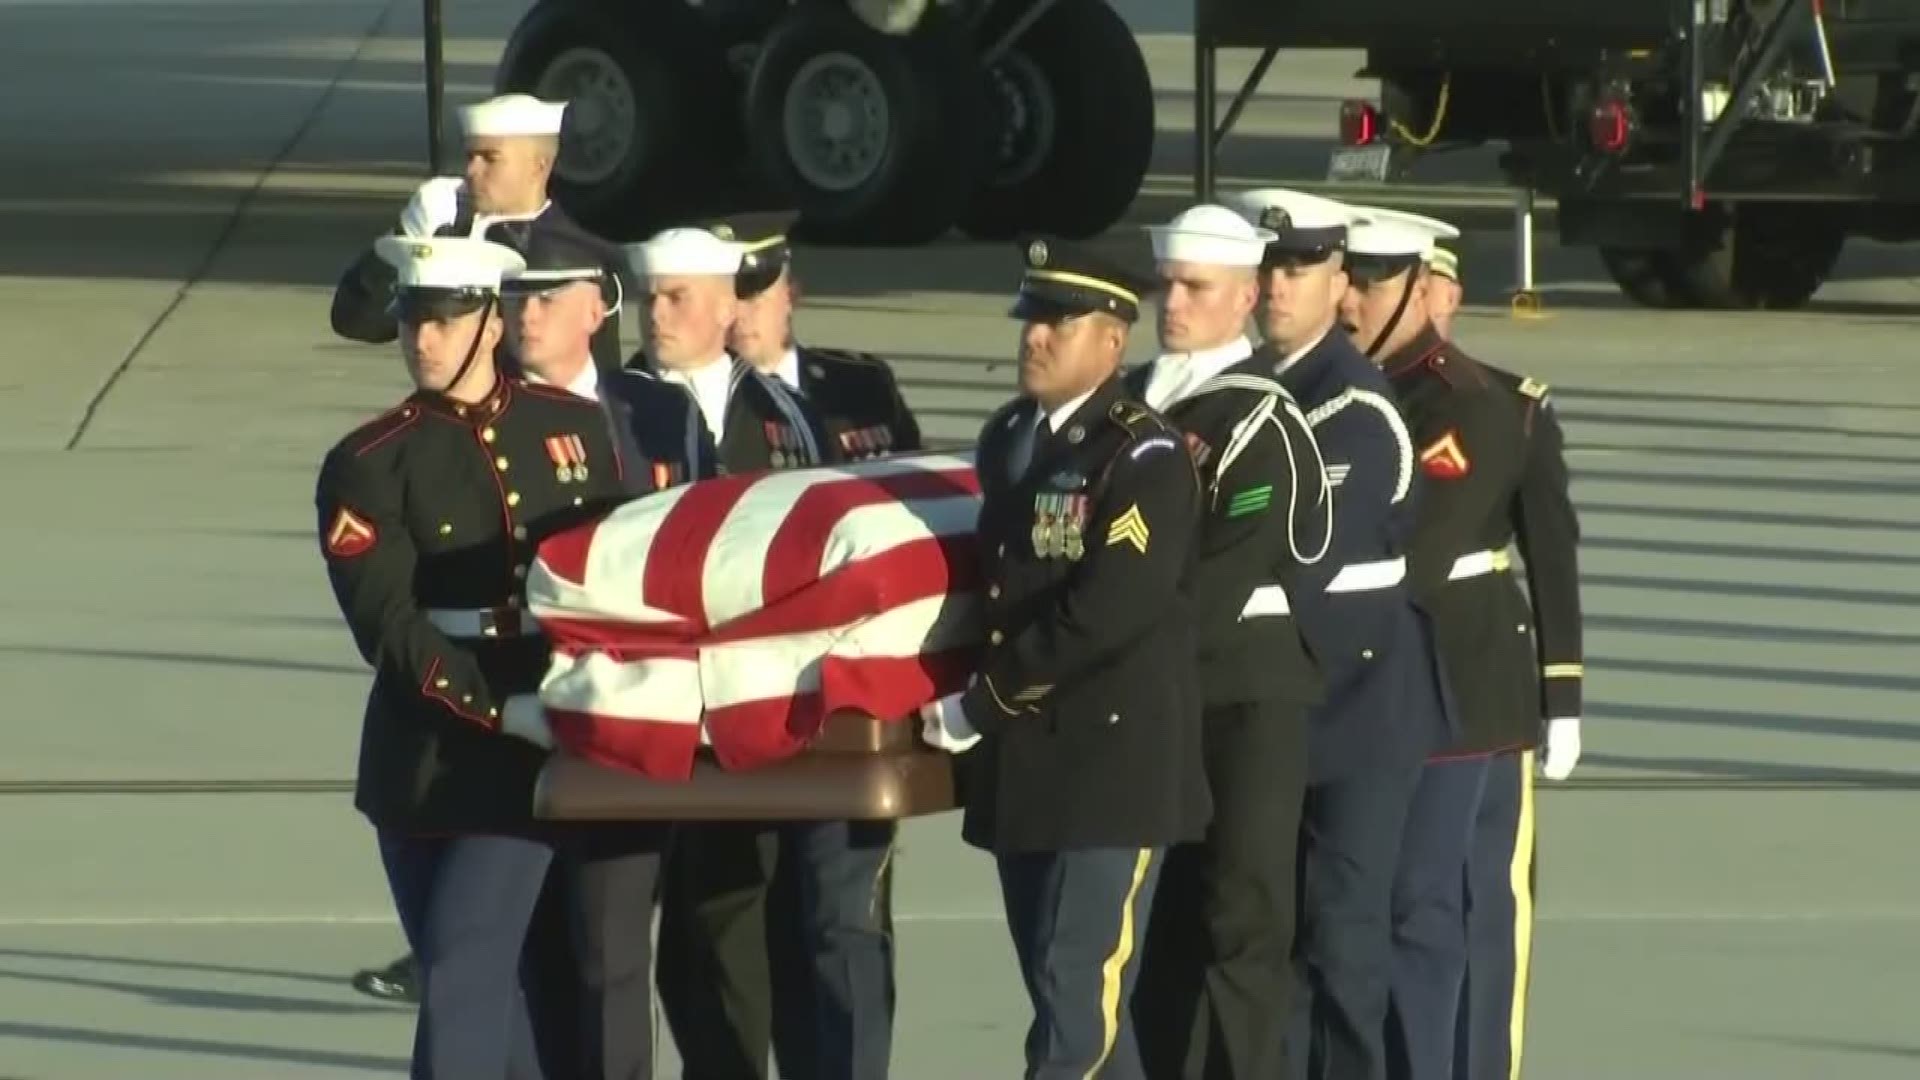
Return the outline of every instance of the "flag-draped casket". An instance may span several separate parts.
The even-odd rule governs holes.
[[[553,662],[539,692],[559,747],[588,760],[658,779],[684,779],[704,743],[726,769],[750,769],[801,751],[828,715],[843,709],[901,722],[928,701],[965,687],[982,637],[974,591],[979,573],[972,544],[980,494],[970,456],[919,453],[842,466],[733,475],[684,485],[631,501],[604,517],[543,541],[527,579],[528,607],[553,642]]]

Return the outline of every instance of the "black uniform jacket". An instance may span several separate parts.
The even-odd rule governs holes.
[[[1242,617],[1255,590],[1278,587],[1290,593],[1300,589],[1299,570],[1325,554],[1331,517],[1331,495],[1313,436],[1290,393],[1274,379],[1270,356],[1257,352],[1215,376],[1223,387],[1194,394],[1166,407],[1167,418],[1183,431],[1202,483],[1204,513],[1191,589],[1199,645],[1201,690],[1207,705],[1276,700],[1311,706],[1323,698],[1323,677],[1292,614]],[[1222,462],[1243,422],[1263,407],[1271,408],[1274,421],[1258,423],[1251,440],[1222,471]],[[1142,394],[1152,371],[1149,363],[1127,373],[1130,392]],[[1242,379],[1264,380],[1275,393],[1264,393],[1247,385],[1225,386]]]
[[[546,755],[534,745],[499,731],[501,705],[509,695],[535,691],[548,665],[548,644],[524,613],[525,574],[541,539],[613,508],[624,484],[600,409],[593,402],[561,390],[504,380],[492,398],[479,405],[459,406],[436,394],[417,394],[343,439],[325,457],[316,490],[319,535],[330,582],[353,638],[376,675],[366,706],[355,805],[379,826],[429,833],[519,832],[530,827],[533,784]]]
[[[917,420],[906,404],[890,367],[875,355],[847,350],[807,347],[798,349],[800,392],[815,407],[830,439],[836,444],[845,461],[855,461],[924,449]]]
[[[639,450],[650,462],[655,488],[726,474],[837,463],[843,460],[815,408],[773,376],[762,374],[743,361],[729,356],[732,380],[725,413],[725,428],[717,440],[709,430],[694,395],[686,386],[660,378],[637,353],[625,369],[602,384],[602,393],[623,408]]]
[[[371,344],[387,344],[397,339],[398,321],[387,309],[396,272],[369,247],[343,273],[336,287],[329,316],[334,333],[342,337]],[[540,213],[530,218],[490,220],[482,238],[525,253],[532,229],[559,229],[590,236],[555,204],[549,203]],[[595,362],[604,374],[617,371],[622,360],[618,314],[605,319],[591,341]],[[434,235],[467,237],[472,234],[476,217],[470,203],[463,196],[458,219],[437,229]],[[620,274],[625,269],[611,257],[604,268],[603,293],[609,305],[621,296]],[[517,371],[517,364],[504,341],[496,351],[503,370]]]
[[[1279,374],[1312,424],[1334,492],[1334,533],[1325,557],[1300,573],[1301,588],[1290,598],[1327,679],[1327,699],[1316,709],[1310,729],[1310,776],[1316,783],[1346,777],[1375,764],[1415,764],[1452,740],[1453,715],[1430,626],[1415,604],[1399,565],[1417,519],[1417,504],[1423,493],[1407,429],[1387,376],[1353,346],[1346,334],[1336,329]],[[1278,363],[1268,347],[1259,351]]]
[[[1211,813],[1200,753],[1200,724],[1191,605],[1183,591],[1193,563],[1199,512],[1198,481],[1177,430],[1131,396],[1117,376],[1098,389],[1056,433],[1042,434],[1022,475],[1010,476],[1011,459],[1035,420],[1038,404],[1024,399],[998,410],[981,432],[976,459],[984,498],[976,532],[986,589],[985,620],[990,633],[978,677],[961,700],[966,717],[984,737],[959,758],[967,842],[995,852],[1050,851],[1099,846],[1158,846],[1199,838]]]

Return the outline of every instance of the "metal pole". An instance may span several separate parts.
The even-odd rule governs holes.
[[[1195,34],[1195,195],[1198,202],[1212,202],[1215,186],[1215,54],[1211,39]]]
[[[1522,294],[1531,294],[1535,292],[1534,283],[1533,220],[1535,195],[1529,186],[1515,189],[1513,209],[1514,215],[1516,292]]]
[[[442,136],[445,84],[445,70],[443,50],[442,0],[423,0],[424,60],[425,65],[429,172],[431,176],[441,176],[443,164]]]

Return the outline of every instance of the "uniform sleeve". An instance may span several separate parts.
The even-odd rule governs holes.
[[[1177,606],[1198,523],[1198,489],[1189,454],[1173,436],[1156,435],[1129,445],[1116,462],[1085,527],[1085,553],[1051,610],[1012,637],[987,648],[978,678],[961,701],[965,714],[977,729],[990,732],[1020,713],[1036,711],[1055,687],[1081,678],[1126,649]]]
[[[395,271],[369,248],[360,255],[338,281],[331,305],[330,320],[333,331],[341,337],[370,344],[387,344],[398,338],[398,321],[387,311],[391,287],[395,279]]]
[[[1579,529],[1577,514],[1571,499],[1562,432],[1549,405],[1542,400],[1532,411],[1530,446],[1515,506],[1516,537],[1525,563],[1535,614],[1536,639],[1542,675],[1543,719],[1576,718],[1582,716],[1583,634],[1577,552]]]
[[[916,452],[924,449],[923,437],[916,417],[906,402],[897,378],[889,369],[885,376],[886,389],[891,401],[892,427],[895,441],[894,452]]]
[[[334,595],[363,658],[395,686],[411,687],[427,700],[468,721],[490,728],[498,727],[498,708],[472,655],[456,648],[430,623],[411,595],[417,558],[395,487],[358,457],[338,449],[324,463],[315,493],[320,541]]]
[[[1387,535],[1390,521],[1413,508],[1411,501],[1419,497],[1411,437],[1397,403],[1381,392],[1363,388],[1347,391],[1350,396],[1343,408],[1313,429],[1326,463],[1336,508],[1330,552],[1378,549],[1377,537]],[[1331,555],[1305,571],[1317,586],[1324,587],[1343,566]]]
[[[1504,516],[1527,450],[1527,439],[1512,399],[1488,392],[1467,391],[1448,393],[1412,433],[1417,468],[1423,478],[1422,503],[1409,548],[1409,571],[1417,594],[1426,595],[1445,584],[1457,558],[1483,546],[1487,524]]]
[[[1284,580],[1290,568],[1320,553],[1326,530],[1320,476],[1307,472],[1318,464],[1305,445],[1305,432],[1295,439],[1291,455],[1288,436],[1268,423],[1218,477],[1215,492],[1203,494],[1203,521],[1197,542],[1198,556],[1189,591],[1194,603],[1197,628],[1203,651],[1233,633],[1254,587]]]

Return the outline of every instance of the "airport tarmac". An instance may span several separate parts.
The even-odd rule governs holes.
[[[11,612],[0,633],[0,1080],[252,1080],[403,1075],[412,1013],[356,996],[344,979],[401,949],[368,830],[346,798],[366,674],[333,609],[313,537],[312,476],[326,446],[405,389],[395,354],[330,338],[325,310],[332,281],[361,245],[386,228],[425,166],[417,7],[380,0],[0,0],[0,492],[0,590]],[[1589,668],[1586,755],[1573,782],[1542,786],[1539,915],[1526,1075],[1547,1080],[1907,1078],[1920,1062],[1920,863],[1912,855],[1920,785],[1920,375],[1914,371],[1917,254],[1856,242],[1827,288],[1805,312],[1734,315],[1645,312],[1619,300],[1591,254],[1536,240],[1546,319],[1510,320],[1507,202],[1481,154],[1427,168],[1400,202],[1462,221],[1470,305],[1457,333],[1467,349],[1550,382],[1567,429],[1583,522]],[[1020,265],[1013,249],[954,240],[910,253],[802,249],[805,340],[874,350],[895,360],[933,437],[962,441],[1010,390],[1014,326],[1002,316]],[[1026,1014],[988,860],[958,844],[954,817],[913,822],[900,859],[902,985],[895,1074],[913,1080],[1016,1076]],[[1338,99],[1364,90],[1353,54],[1286,55],[1222,154],[1227,186],[1318,179]],[[1135,225],[1172,216],[1188,193],[1192,60],[1172,5],[1129,3],[1161,88],[1162,149],[1133,221],[1105,242],[1145,254]],[[521,4],[479,0],[449,5],[450,92],[456,103],[479,97]]]

